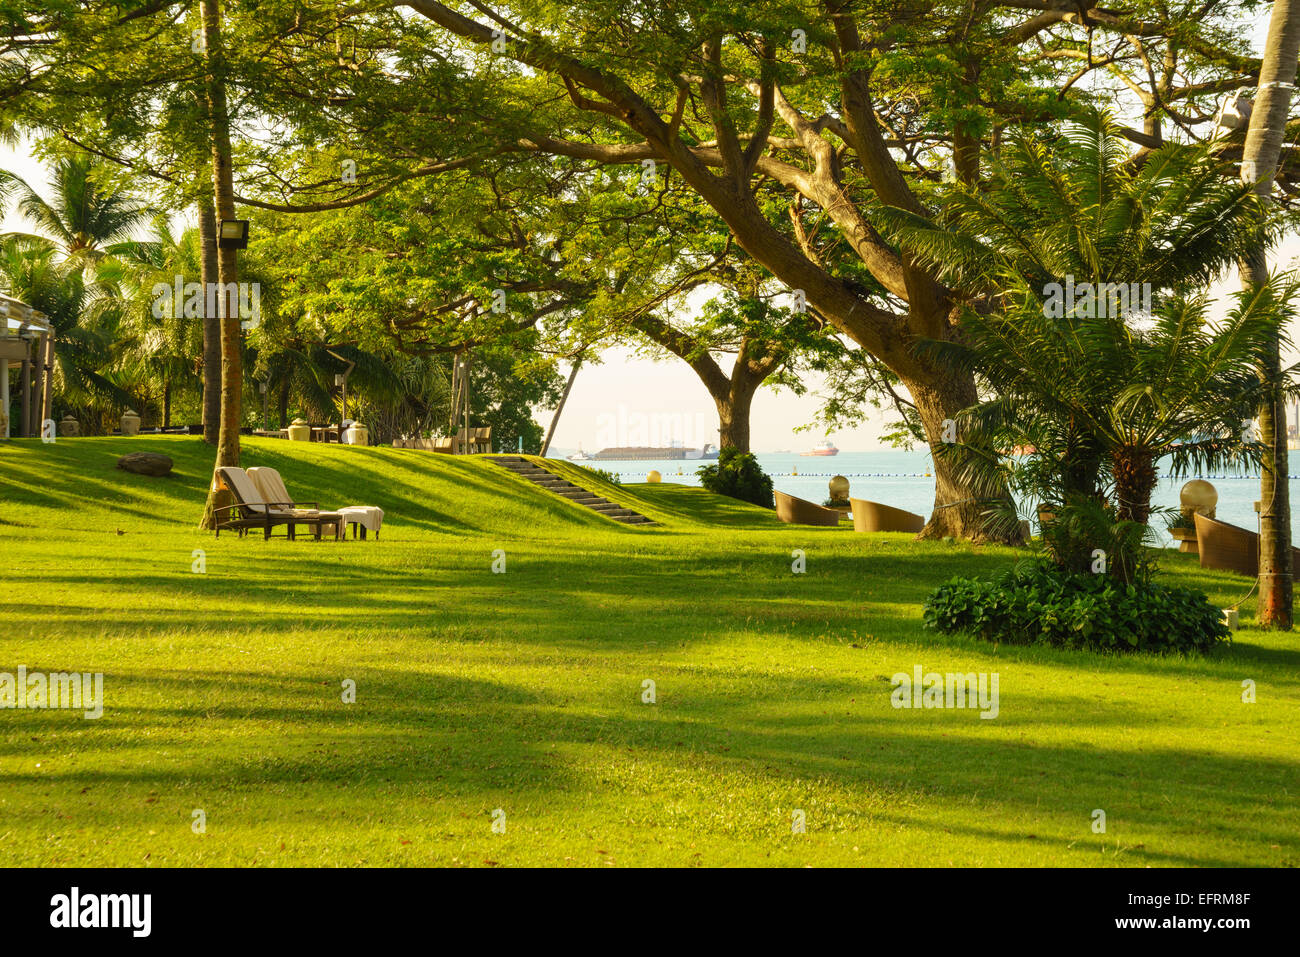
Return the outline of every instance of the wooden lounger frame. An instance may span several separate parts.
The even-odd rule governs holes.
[[[289,503],[269,502],[245,502],[237,490],[236,483],[227,475],[228,467],[223,467],[216,470],[222,486],[235,498],[235,504],[214,509],[215,534],[218,538],[222,529],[235,530],[241,538],[251,529],[263,529],[265,540],[270,538],[273,527],[286,524],[286,537],[291,540],[296,538],[296,525],[306,525],[313,528],[315,540],[321,540],[324,525],[333,524],[335,528],[335,539],[340,540],[342,517],[337,513],[317,511],[315,515],[303,515],[290,512],[274,512],[274,508],[298,509],[308,507],[318,509],[318,502]],[[261,506],[261,511],[256,510],[255,506]]]

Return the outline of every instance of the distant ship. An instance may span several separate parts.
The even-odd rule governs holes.
[[[718,458],[718,451],[712,444],[706,444],[703,449],[687,449],[678,443],[668,447],[624,447],[606,448],[586,458],[597,460],[706,460]]]
[[[838,454],[840,450],[829,440],[824,440],[816,445],[813,449],[800,453],[803,456],[834,456]]]
[[[592,459],[592,457],[583,451],[580,444],[577,452],[566,457],[570,461],[587,461]]]
[[[686,450],[685,458],[689,460],[713,460],[718,458],[719,454],[718,449],[711,444],[706,443],[701,450],[690,449]]]

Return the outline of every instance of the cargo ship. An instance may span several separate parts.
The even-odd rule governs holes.
[[[665,447],[622,447],[606,448],[587,457],[593,460],[633,461],[640,460],[712,460],[718,457],[718,448],[706,443],[703,449],[686,448],[680,445]]]
[[[824,440],[816,445],[813,449],[799,453],[803,456],[833,456],[838,454],[840,450],[829,440]]]

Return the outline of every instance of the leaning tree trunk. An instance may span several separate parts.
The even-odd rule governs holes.
[[[944,453],[944,445],[965,441],[954,425],[960,412],[976,404],[979,398],[972,376],[953,372],[938,371],[923,379],[902,377],[916,407],[931,451],[934,465],[935,497],[931,516],[919,535],[921,539],[964,538],[976,541],[1021,542],[1018,530],[1012,535],[990,527],[985,513],[1008,494],[1005,488],[981,489],[960,475],[955,457]]]
[[[220,288],[216,297],[221,325],[221,411],[215,467],[238,466],[240,457],[239,429],[241,414],[242,387],[237,250],[222,248],[218,245],[218,281]],[[225,63],[221,34],[221,12],[219,0],[205,0],[202,4],[203,27],[207,62],[207,81],[214,203],[217,221],[235,219],[235,209],[227,101],[225,93]],[[214,527],[214,510],[218,505],[218,494],[214,482],[209,484],[209,493],[201,527]]]
[[[1258,414],[1261,439],[1266,449],[1261,475],[1258,623],[1288,631],[1293,625],[1293,576],[1285,403],[1281,388],[1280,341],[1275,339],[1262,373],[1269,385],[1270,397],[1261,405]],[[1274,0],[1259,78],[1258,94],[1249,123],[1243,153],[1241,178],[1254,186],[1263,203],[1270,203],[1287,122],[1300,49],[1300,0]],[[1250,288],[1268,280],[1266,251],[1261,245],[1242,261],[1240,271],[1243,286]]]
[[[202,253],[201,281],[204,292],[203,333],[203,378],[202,417],[204,441],[213,446],[218,445],[221,408],[221,321],[216,312],[207,308],[208,292],[218,280],[218,265],[215,210],[210,195],[199,201],[199,229]]]

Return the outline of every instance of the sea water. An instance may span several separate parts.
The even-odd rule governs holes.
[[[757,459],[777,490],[820,504],[829,497],[828,482],[833,476],[842,475],[850,481],[850,496],[879,502],[927,516],[933,508],[935,487],[930,452],[923,450],[881,450],[868,452],[842,452],[835,456],[805,456],[795,453],[757,453]],[[1191,478],[1209,479],[1218,492],[1217,519],[1257,532],[1259,519],[1253,504],[1259,499],[1259,478],[1257,473],[1199,475],[1193,474],[1177,479],[1167,478],[1167,463],[1160,469],[1162,477],[1152,497],[1153,507],[1178,508],[1180,487]],[[645,482],[650,470],[659,470],[663,482],[695,486],[700,484],[696,471],[710,462],[702,460],[626,461],[604,460],[575,463],[618,474],[624,483]],[[1165,517],[1159,514],[1150,521],[1158,539],[1165,545],[1175,544],[1165,530]],[[1294,518],[1300,511],[1300,478],[1291,478],[1292,501],[1298,503],[1293,515],[1293,538],[1298,533]]]

